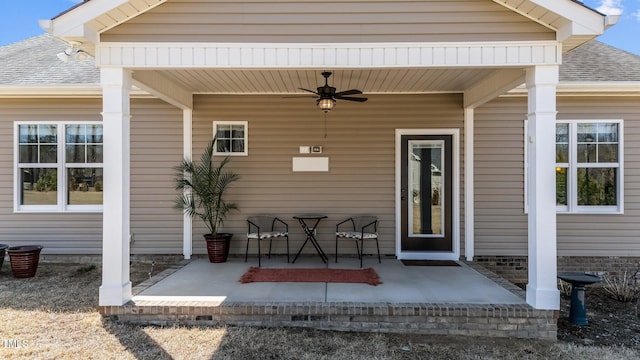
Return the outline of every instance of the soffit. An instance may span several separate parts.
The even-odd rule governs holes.
[[[181,70],[153,71],[169,79],[179,86],[192,93],[209,94],[308,94],[298,88],[305,88],[315,91],[318,86],[324,85],[324,79],[321,74],[325,69],[315,70]],[[328,83],[339,91],[354,89],[362,90],[366,94],[461,92],[493,71],[495,69],[382,69],[354,70],[328,69],[333,72]]]
[[[98,32],[101,33],[115,26],[135,17],[160,4],[166,2],[166,0],[130,0],[122,4],[103,13],[89,21],[87,25]]]

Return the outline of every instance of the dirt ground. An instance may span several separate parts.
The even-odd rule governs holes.
[[[146,326],[117,323],[101,317],[96,310],[101,267],[89,264],[40,264],[36,278],[16,279],[11,274],[6,262],[0,272],[0,359],[244,359],[349,359],[516,359],[520,360],[571,359],[599,360],[606,359],[640,359],[640,323],[636,314],[636,304],[620,303],[605,296],[602,290],[595,288],[587,290],[589,325],[578,327],[567,323],[569,304],[567,297],[562,299],[557,342],[522,339],[502,339],[475,337],[335,332],[309,329],[285,329],[220,326],[204,327],[166,326]],[[131,280],[135,284],[149,278],[149,273],[156,274],[166,267],[162,264],[134,263],[131,269]]]
[[[569,297],[564,295],[561,299],[561,310],[558,322],[558,341],[567,342],[582,345],[610,346],[615,345],[640,350],[640,319],[638,315],[638,306],[637,301],[630,303],[622,303],[608,296],[602,287],[587,287],[586,296],[587,315],[589,324],[584,326],[573,325],[568,321],[570,304]]]

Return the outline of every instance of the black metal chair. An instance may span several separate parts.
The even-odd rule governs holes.
[[[247,218],[248,228],[246,249],[245,256],[245,262],[247,262],[249,246],[250,240],[257,240],[258,246],[258,254],[259,268],[261,265],[261,242],[264,240],[269,240],[269,248],[268,257],[271,257],[272,243],[273,239],[284,238],[286,239],[287,256],[287,262],[290,262],[288,230],[288,224],[276,216],[252,216]]]
[[[355,241],[359,259],[360,259],[360,267],[363,267],[364,243],[365,240],[375,240],[377,249],[379,263],[381,263],[377,229],[378,223],[377,217],[373,216],[354,216],[342,221],[336,225],[336,264],[338,261],[338,244],[340,239],[349,239]]]

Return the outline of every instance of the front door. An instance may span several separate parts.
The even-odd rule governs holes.
[[[400,224],[399,258],[432,259],[455,258],[456,250],[453,233],[453,212],[454,208],[453,197],[453,170],[453,134],[408,134],[400,136],[400,184],[399,188],[400,216]]]

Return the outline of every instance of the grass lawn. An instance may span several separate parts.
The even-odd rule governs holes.
[[[100,283],[100,267],[84,264],[63,264],[41,263],[35,278],[17,279],[11,275],[9,264],[6,260],[0,275],[0,359],[297,359],[547,359],[639,359],[640,353],[637,349],[577,345],[573,343],[504,339],[388,334],[350,333],[297,329],[276,329],[225,327],[166,327],[119,324],[102,318],[97,312],[98,290]],[[134,285],[146,279],[151,268],[149,264],[133,263],[131,277]],[[163,267],[157,264],[154,269],[157,273]]]

